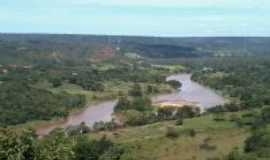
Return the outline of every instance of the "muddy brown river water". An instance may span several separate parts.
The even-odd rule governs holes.
[[[179,101],[183,100],[196,103],[202,110],[208,108],[225,103],[225,99],[212,90],[207,87],[201,85],[191,80],[191,74],[178,74],[167,77],[167,80],[177,80],[182,83],[182,87],[178,91],[174,93],[157,96],[152,98],[152,102],[172,102]],[[113,109],[117,101],[108,101],[96,104],[90,105],[84,110],[78,113],[71,114],[70,116],[65,119],[54,122],[49,123],[36,127],[36,131],[39,136],[43,136],[49,134],[53,129],[58,128],[64,128],[71,125],[77,125],[81,123],[81,122],[85,122],[87,125],[92,126],[95,122],[102,121],[110,121],[112,118]]]

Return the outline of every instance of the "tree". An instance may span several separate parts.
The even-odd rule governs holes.
[[[37,156],[38,153],[36,147],[37,145],[36,141],[36,137],[33,130],[29,129],[30,130],[26,129],[19,133],[15,132],[14,130],[8,129],[0,129],[0,159],[3,160],[34,160],[38,157]]]
[[[41,160],[72,160],[74,157],[74,153],[72,149],[73,145],[72,139],[68,137],[62,129],[56,129],[40,143],[39,150],[40,150],[39,153],[38,159]]]
[[[49,81],[52,83],[52,84],[54,88],[56,88],[62,85],[62,80],[59,78],[54,78]]]
[[[133,110],[134,109],[138,111],[144,111],[151,110],[152,104],[151,100],[150,98],[145,96],[146,97],[136,97],[132,100],[131,104]]]
[[[248,138],[245,142],[245,151],[248,152],[255,152],[259,151],[263,149],[263,150],[270,149],[270,136],[269,131],[266,130],[268,129],[257,129],[259,130],[255,130],[251,137]]]
[[[172,127],[167,127],[166,133],[166,137],[171,138],[177,138],[179,135],[178,130],[177,132],[176,128]]]
[[[263,108],[261,112],[261,116],[263,121],[265,122],[263,123],[269,123],[270,121],[270,106],[267,106]]]
[[[182,83],[176,80],[171,80],[167,81],[168,84],[174,88],[179,89],[177,88],[181,88],[182,84]]]
[[[177,109],[176,115],[175,115],[176,117],[185,118],[192,118],[199,115],[200,113],[200,109],[198,107],[188,106],[184,106],[182,107]]]
[[[77,144],[75,145],[73,149],[75,153],[75,159],[78,160],[97,160],[107,151],[111,148],[113,147],[113,143],[110,141],[105,137],[103,137],[99,140],[89,140],[89,138],[85,136],[81,137],[79,137],[78,141],[77,139]]]
[[[143,92],[141,87],[140,84],[136,83],[132,86],[131,90],[129,90],[129,95],[135,97],[139,97],[143,96]]]
[[[173,115],[175,108],[171,107],[160,107],[159,109],[158,107],[157,116],[158,114],[158,119],[161,120],[169,120],[173,119]]]
[[[151,85],[147,85],[146,93],[147,92],[149,94],[154,94],[159,92],[158,88],[155,86]]]
[[[114,112],[119,112],[125,110],[131,109],[131,103],[127,96],[121,96],[118,101],[115,107],[114,108]]]
[[[174,124],[178,125],[176,126],[183,125],[183,119],[182,118],[178,118],[176,121],[176,123]]]

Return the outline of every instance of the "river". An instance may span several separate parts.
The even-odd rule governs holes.
[[[211,107],[225,103],[225,99],[212,90],[207,87],[201,85],[191,80],[191,74],[178,74],[167,77],[167,80],[177,80],[182,83],[182,87],[179,91],[174,93],[157,96],[152,98],[152,102],[168,102],[179,101],[183,100],[196,103],[202,110]],[[95,122],[102,121],[110,121],[112,118],[113,109],[117,101],[109,101],[96,104],[90,105],[84,110],[78,113],[71,114],[68,118],[56,122],[48,123],[44,125],[40,125],[40,126],[36,128],[36,131],[39,136],[43,136],[48,134],[51,131],[56,128],[64,128],[71,125],[77,125],[81,123],[81,122],[85,122],[87,125],[92,126]]]

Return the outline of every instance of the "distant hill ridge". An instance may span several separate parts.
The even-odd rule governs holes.
[[[116,54],[120,54],[122,55],[129,52],[135,53],[144,57],[157,58],[177,58],[182,57],[187,58],[217,56],[232,56],[255,55],[268,55],[270,48],[270,37],[205,37],[183,38],[171,38],[128,36],[108,36],[86,35],[36,34],[1,34],[0,36],[0,63],[59,63],[69,61],[85,61],[93,59],[107,59],[112,57]]]

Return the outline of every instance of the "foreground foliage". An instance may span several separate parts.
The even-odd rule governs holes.
[[[94,140],[90,140],[88,137],[81,135],[75,137],[71,137],[67,136],[63,131],[59,129],[54,131],[51,135],[40,140],[39,141],[33,131],[28,129],[21,131],[17,131],[6,129],[0,129],[0,159],[3,160],[106,160],[116,160],[120,158],[124,151],[123,147],[115,144],[109,140],[104,137]]]

